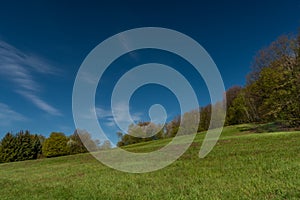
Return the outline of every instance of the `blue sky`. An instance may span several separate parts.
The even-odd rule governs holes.
[[[0,137],[9,131],[17,132],[22,129],[27,129],[34,133],[42,134],[47,136],[53,131],[62,131],[68,135],[72,133],[75,128],[72,116],[72,89],[76,74],[83,60],[92,49],[105,39],[120,32],[133,28],[153,26],[177,30],[191,37],[201,44],[209,53],[219,68],[226,88],[235,85],[245,85],[245,75],[250,71],[250,65],[254,55],[261,48],[266,46],[280,35],[288,33],[296,33],[300,25],[300,1],[175,1],[109,1],[105,2],[81,1],[72,2],[68,1],[10,1],[1,3],[0,14]],[[125,55],[116,60],[110,67],[99,84],[103,89],[96,94],[96,106],[100,123],[104,124],[111,133],[111,139],[116,142],[115,129],[109,108],[110,94],[116,81],[127,71],[134,66],[149,62],[157,62],[172,66],[188,77],[198,96],[200,106],[209,103],[209,97],[203,80],[193,71],[191,67],[181,68],[190,65],[183,60],[167,52],[150,50],[142,50],[134,53],[134,58],[130,55]],[[178,113],[178,103],[172,93],[165,88],[157,85],[148,85],[135,92],[129,105],[131,113],[137,121],[148,119],[147,112],[151,105],[159,103],[166,107],[169,120]],[[117,109],[122,110],[124,105],[119,105]]]

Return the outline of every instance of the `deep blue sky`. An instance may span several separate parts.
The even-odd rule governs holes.
[[[85,1],[28,1],[24,2],[14,1],[1,2],[0,13],[0,137],[8,131],[16,132],[22,129],[28,129],[32,132],[48,136],[52,131],[62,131],[68,135],[73,133],[75,127],[72,116],[72,89],[76,74],[83,60],[94,47],[110,36],[129,29],[149,26],[169,28],[179,31],[191,37],[200,43],[209,53],[219,68],[226,88],[235,85],[245,85],[245,75],[250,71],[250,65],[254,55],[260,49],[276,39],[280,35],[288,33],[296,33],[300,24],[300,1],[158,1],[124,1],[93,2]],[[101,123],[105,123],[113,136],[116,128],[110,126],[110,115],[108,106],[109,94],[115,82],[122,73],[135,65],[152,61],[156,61],[175,67],[188,65],[175,56],[165,52],[145,50],[136,53],[138,59],[134,60],[128,55],[117,59],[106,74],[105,79],[111,81],[96,97],[96,106],[101,113]],[[178,113],[178,104],[172,93],[165,89],[156,85],[143,87],[134,94],[130,106],[132,114],[139,120],[147,120],[146,110],[154,103],[160,103],[167,108],[169,120]],[[182,71],[187,75],[196,88],[201,106],[209,103],[209,97],[201,79],[194,74],[192,70]]]

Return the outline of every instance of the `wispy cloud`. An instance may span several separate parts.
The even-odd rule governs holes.
[[[128,38],[123,34],[119,34],[118,38],[120,43],[124,49],[128,52],[129,52],[128,55],[132,58],[137,61],[138,59],[139,61],[139,57],[138,55],[135,51],[131,51],[132,47],[131,49],[130,39]]]
[[[105,125],[109,126],[111,127],[116,126],[116,120],[123,128],[123,129],[128,127],[132,121],[128,118],[127,114],[128,106],[125,102],[121,102],[117,104],[116,104],[114,108],[114,117],[113,115],[111,111],[111,110],[104,109],[99,107],[96,108],[96,112],[98,119],[103,120]],[[133,121],[141,121],[142,117],[142,113],[136,112],[132,113],[129,114],[131,114],[130,116]]]
[[[26,121],[27,119],[26,117],[19,113],[13,110],[7,105],[3,103],[0,102],[0,126],[10,126],[12,123],[22,121]]]
[[[19,50],[13,46],[5,42],[0,40],[0,76],[12,82],[15,87],[16,92],[29,100],[35,105],[42,110],[50,114],[55,115],[62,115],[59,111],[48,103],[44,101],[38,96],[38,92],[42,89],[40,84],[35,81],[33,76],[35,73],[49,75],[58,75],[60,72],[60,70],[50,65],[46,60],[39,57],[31,54],[27,54]]]
[[[17,86],[19,88],[20,88],[31,91],[38,91],[40,90],[40,86],[33,80],[33,78],[28,69],[27,69],[21,65],[14,63],[6,63],[0,60],[0,66],[1,74],[2,76],[10,81],[14,82]],[[4,55],[1,54],[0,58],[4,56]]]
[[[17,65],[25,66],[40,73],[47,74],[56,74],[60,73],[60,70],[48,64],[48,61],[33,54],[27,54],[19,50],[13,46],[5,42],[0,40],[0,55],[1,55],[0,59],[1,63],[13,63]]]
[[[34,104],[39,108],[44,111],[50,114],[58,116],[61,116],[62,114],[61,112],[52,106],[50,105],[46,102],[42,100],[37,96],[33,94],[27,92],[21,91],[16,91],[20,94],[26,98]]]

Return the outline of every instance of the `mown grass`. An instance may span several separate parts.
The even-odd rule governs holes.
[[[0,165],[0,199],[300,199],[300,132],[253,133],[246,131],[249,125],[240,125],[225,128],[219,141],[210,154],[202,160],[197,157],[205,133],[198,134],[192,145],[182,157],[168,167],[154,172],[143,174],[132,174],[120,172],[109,168],[101,164],[89,154],[83,154],[71,156],[3,164]],[[145,152],[159,148],[168,143],[170,139],[162,140],[133,145],[126,148],[136,152]]]

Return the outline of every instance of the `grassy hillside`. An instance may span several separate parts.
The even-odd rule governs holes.
[[[62,157],[4,164],[0,164],[0,199],[300,199],[300,132],[253,133],[245,131],[249,125],[240,125],[225,128],[219,141],[210,154],[202,160],[197,157],[203,138],[203,133],[198,134],[194,142],[186,153],[177,161],[162,170],[144,174],[129,174],[113,170],[101,164],[89,154],[84,154]],[[151,151],[169,143],[169,139],[132,145],[125,148],[130,151],[139,152]]]

